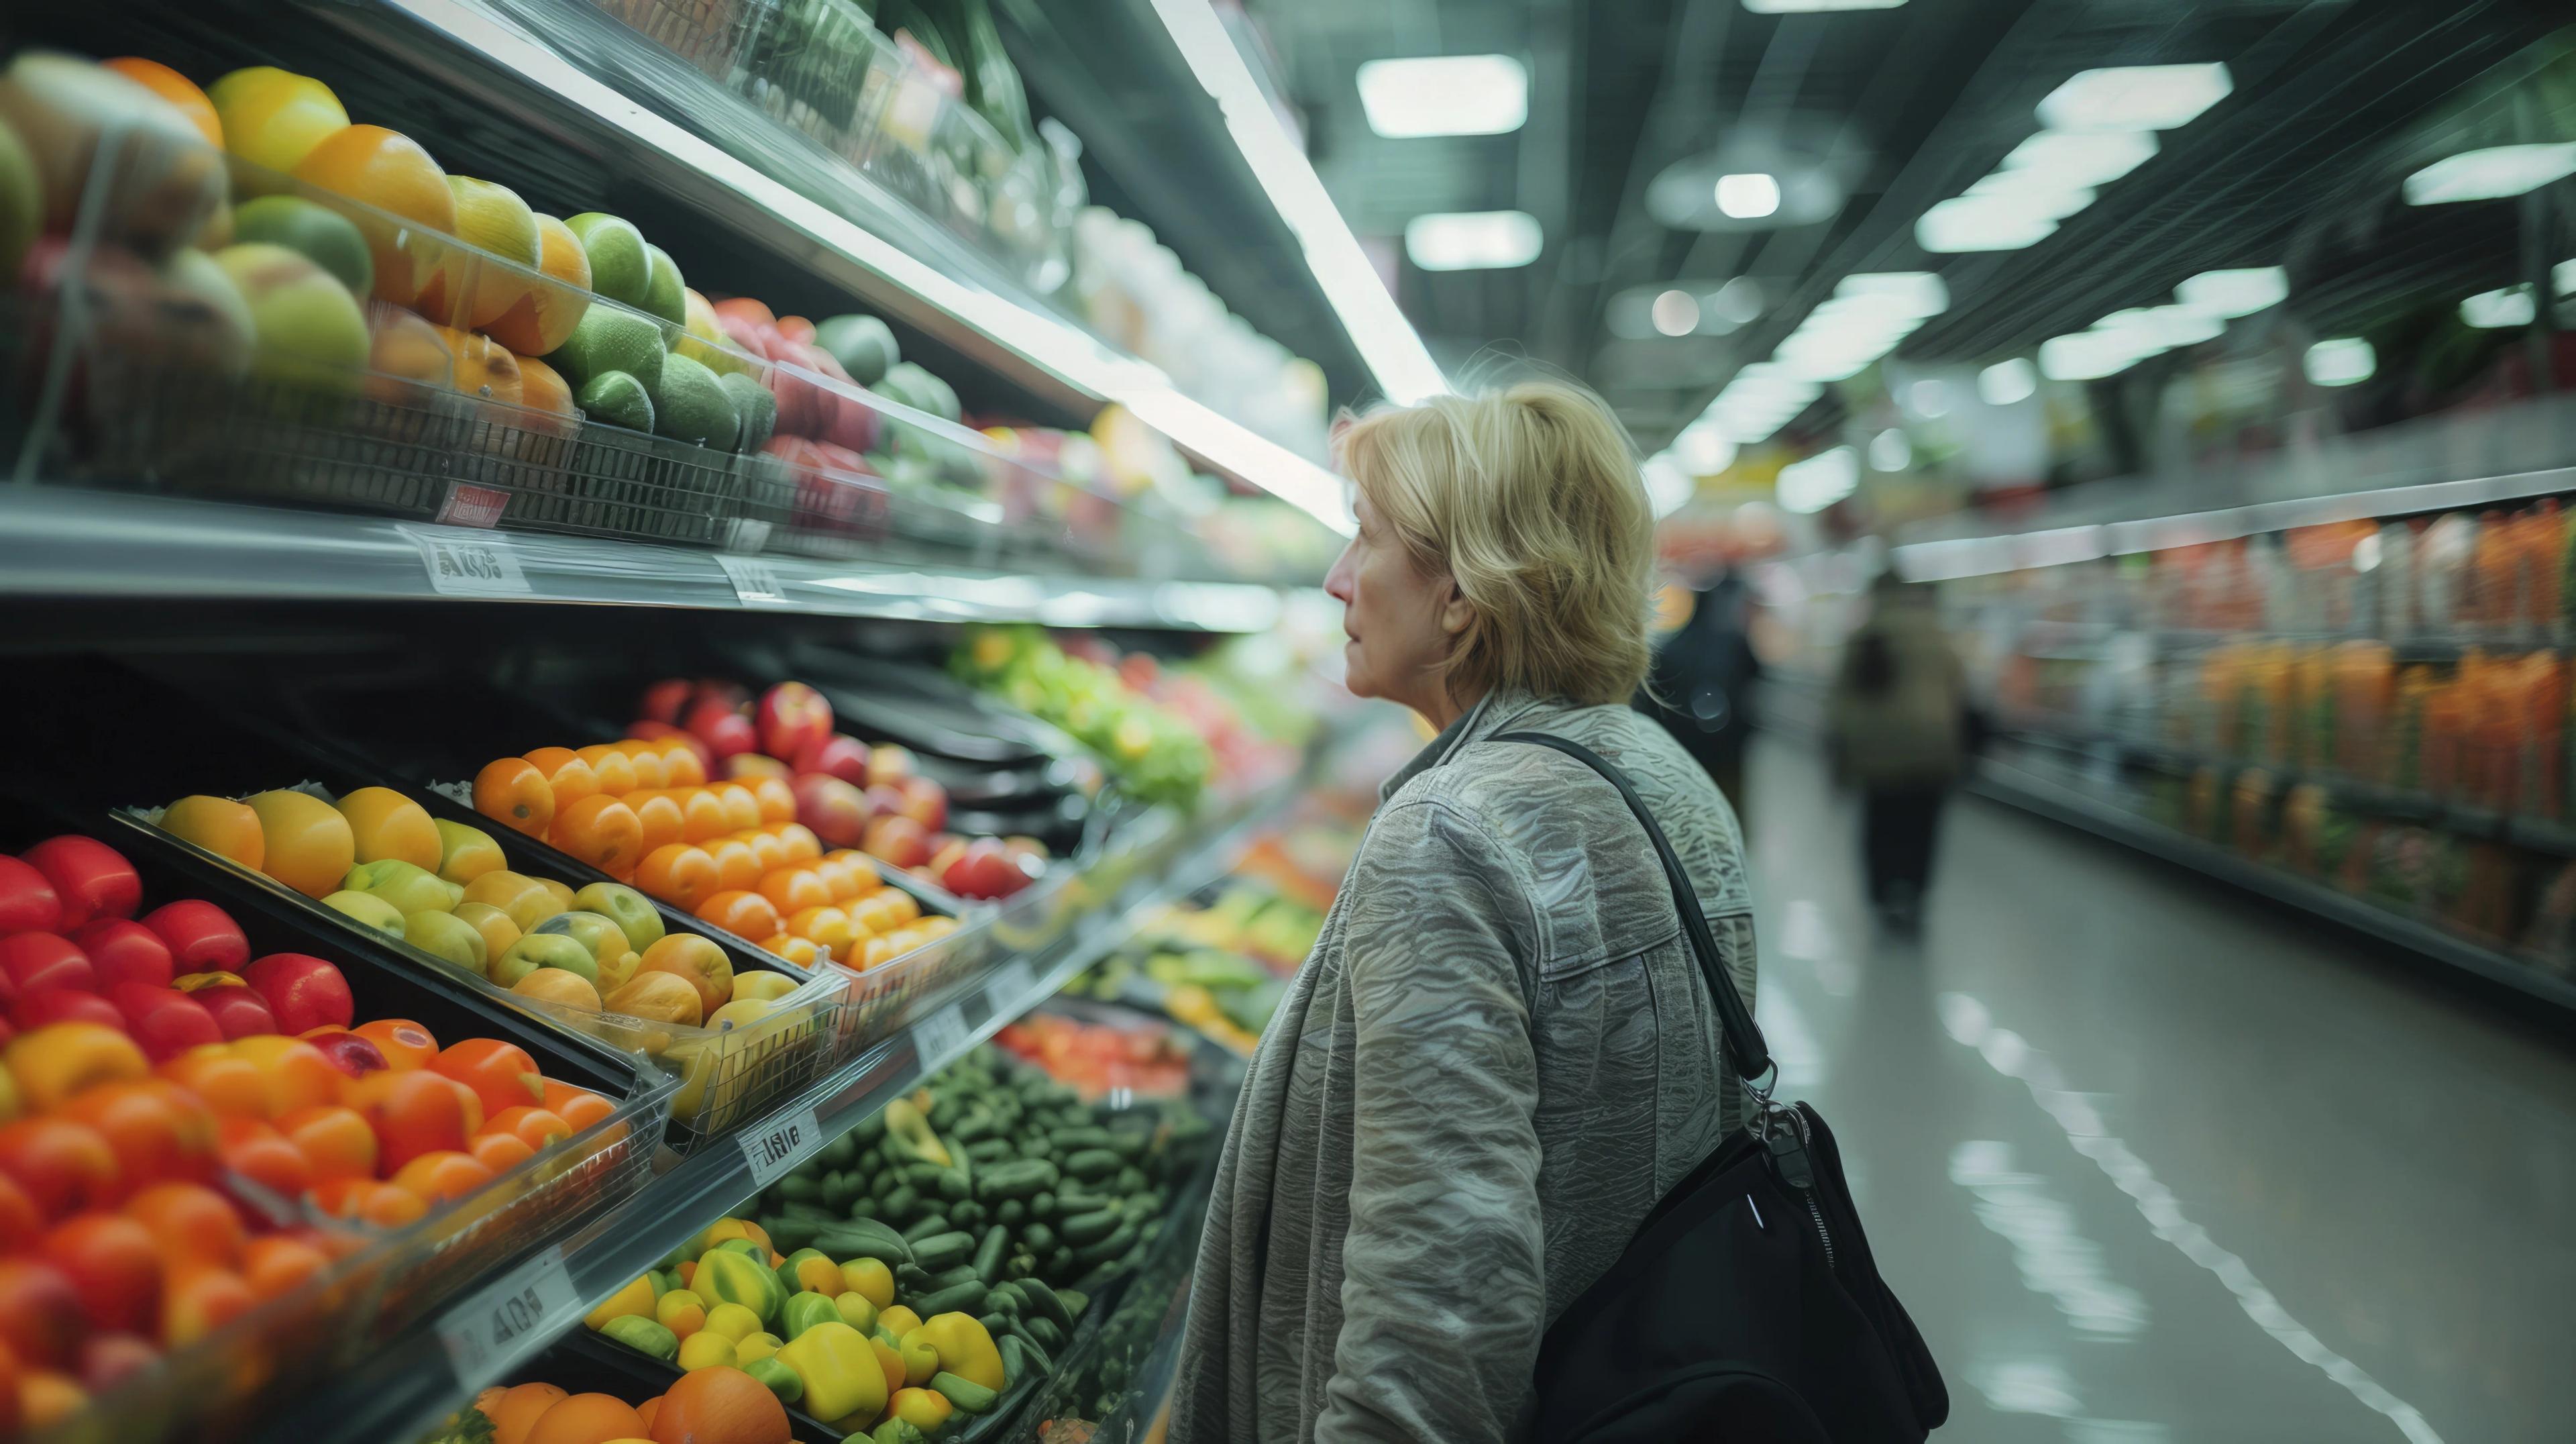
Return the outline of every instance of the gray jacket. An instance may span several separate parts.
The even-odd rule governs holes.
[[[1706,774],[1656,724],[1628,709],[1493,695],[1455,723],[1391,780],[1313,953],[1294,979],[1255,1056],[1224,1148],[1197,1267],[1171,1419],[1174,1444],[1222,1441],[1499,1441],[1526,1438],[1535,1361],[1544,1327],[1613,1263],[1650,1207],[1711,1150],[1739,1115],[1739,1084],[1722,1074],[1716,1018],[1652,850],[1618,794],[1581,763],[1545,748],[1483,740],[1509,729],[1552,731],[1593,748],[1629,774],[1682,860],[1747,1004],[1755,991],[1749,893],[1735,816]]]

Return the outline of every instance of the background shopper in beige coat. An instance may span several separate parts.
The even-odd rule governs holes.
[[[1863,835],[1869,897],[1893,922],[1911,926],[1928,884],[1943,803],[1965,764],[1969,704],[1960,660],[1938,617],[1929,587],[1899,582],[1892,573],[1882,575],[1872,594],[1872,615],[1849,639],[1826,705],[1828,735],[1838,775],[1859,787],[1863,798]]]

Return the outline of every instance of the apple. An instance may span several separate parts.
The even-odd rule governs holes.
[[[127,1021],[129,1033],[148,1059],[157,1064],[194,1047],[226,1041],[224,1033],[208,1010],[192,996],[170,987],[124,981],[110,990],[109,997]]]
[[[42,873],[54,889],[61,903],[60,928],[74,929],[95,917],[132,917],[141,901],[141,880],[131,863],[109,846],[85,835],[67,834],[44,840],[20,854],[22,860]]]
[[[906,801],[897,811],[919,823],[926,832],[937,833],[945,827],[948,811],[948,800],[944,787],[928,778],[914,775],[905,777],[899,784]]]
[[[625,931],[617,921],[602,914],[578,910],[565,912],[541,922],[532,935],[562,935],[572,938],[591,956],[596,968],[595,983],[604,993],[623,983],[632,974],[638,950],[632,947]]]
[[[696,691],[697,684],[685,678],[668,678],[650,685],[643,691],[638,710],[642,717],[661,724],[676,724]]]
[[[939,840],[927,865],[934,873],[944,877],[948,871],[966,852],[968,844],[965,839],[949,836]]]
[[[47,988],[97,989],[97,978],[86,953],[70,939],[51,932],[26,932],[0,939],[0,975],[5,975],[12,993],[20,995]]]
[[[195,1000],[213,1018],[226,1041],[252,1035],[273,1034],[279,1031],[274,1014],[262,996],[250,988],[235,983],[191,989],[184,994]]]
[[[826,773],[808,773],[797,776],[793,781],[798,821],[814,833],[827,847],[857,846],[869,821],[867,798],[850,783]]]
[[[153,929],[135,920],[120,918],[96,918],[79,928],[70,940],[88,956],[96,986],[105,992],[120,982],[134,981],[166,988],[176,972],[172,950]]]
[[[727,679],[715,678],[701,678],[697,680],[693,701],[715,700],[728,710],[743,711],[747,709],[752,699],[748,690],[740,684]]]
[[[786,996],[800,986],[797,980],[783,973],[759,969],[736,973],[733,984],[733,1004],[751,1000],[774,1002]]]
[[[777,683],[762,695],[753,714],[763,752],[782,761],[795,759],[831,738],[833,717],[829,702],[811,686],[795,680]]]
[[[881,744],[871,749],[870,765],[872,774],[888,780],[913,775],[917,769],[917,759],[908,749],[892,744]]]
[[[749,998],[736,998],[705,1017],[705,1026],[719,1029],[746,1026],[774,1012],[774,1003],[768,1000]]]
[[[662,917],[650,899],[634,888],[618,883],[594,882],[580,889],[575,895],[574,906],[578,910],[605,916],[616,922],[623,931],[630,948],[639,952],[661,939],[667,932]]]
[[[794,769],[798,773],[819,772],[835,776],[856,786],[865,787],[869,781],[869,748],[847,734],[833,733],[795,758]]]
[[[924,865],[931,855],[927,830],[913,818],[901,815],[878,817],[867,824],[861,845],[865,851],[887,863],[900,868],[910,869]]]
[[[400,859],[382,859],[352,867],[342,880],[342,888],[375,897],[392,906],[397,914],[427,910],[450,911],[465,898],[464,885],[446,879],[416,864]],[[496,870],[488,867],[476,876]]]
[[[441,859],[435,871],[439,879],[459,887],[486,873],[506,867],[506,857],[490,834],[477,827],[444,819],[434,819],[441,846]]]
[[[37,1257],[22,1255],[0,1260],[0,1344],[6,1344],[19,1367],[57,1369],[71,1358],[89,1329],[76,1286],[58,1267]]]
[[[719,699],[706,698],[692,704],[683,724],[689,732],[706,744],[713,758],[719,760],[756,749],[758,741],[757,731],[751,720]]]
[[[282,952],[269,954],[250,964],[243,976],[246,984],[263,995],[283,1032],[297,1035],[321,1026],[349,1027],[355,1007],[349,985],[338,968],[324,959],[300,953]]]
[[[386,1069],[389,1065],[381,1049],[371,1040],[356,1033],[343,1030],[308,1035],[305,1039],[339,1070],[353,1078],[372,1072]]]
[[[451,962],[478,975],[486,975],[490,951],[485,936],[473,923],[453,913],[431,910],[407,913],[403,919],[405,940],[422,951]]]
[[[28,931],[52,931],[61,925],[61,901],[50,879],[35,867],[15,857],[0,855],[0,934]]]
[[[113,1003],[93,992],[76,988],[44,988],[22,994],[11,1009],[10,1022],[19,1033],[26,1033],[58,1023],[80,1021],[104,1024],[123,1034],[127,1029],[125,1018]]]
[[[491,963],[490,980],[505,988],[513,988],[525,977],[543,967],[555,967],[574,974],[596,988],[600,969],[592,954],[572,937],[558,933],[531,933],[523,936]]]
[[[175,972],[236,971],[247,965],[251,952],[246,938],[234,920],[216,905],[202,900],[184,899],[169,903],[144,915],[140,923],[158,935],[171,954]]]
[[[784,779],[792,777],[794,769],[786,762],[759,752],[743,752],[725,758],[716,765],[713,775],[717,780],[748,780],[769,777]]]
[[[711,1014],[731,999],[734,970],[724,950],[708,938],[693,934],[674,934],[665,937],[644,952],[639,963],[637,978],[653,973],[670,973],[693,986],[699,996],[701,1017]]]
[[[1027,877],[1000,842],[990,838],[978,840],[964,848],[959,857],[939,872],[944,887],[960,896],[978,898],[996,898],[1008,896],[1026,883]]]
[[[342,913],[357,923],[395,940],[403,938],[403,912],[393,904],[366,892],[346,889],[327,894],[319,900],[326,907]]]
[[[906,795],[893,779],[881,777],[879,781],[868,786],[864,796],[867,819],[871,821],[882,817],[902,814]]]

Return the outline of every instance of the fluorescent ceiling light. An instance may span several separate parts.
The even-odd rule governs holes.
[[[2080,212],[2097,198],[2092,188],[2070,185],[2048,171],[2007,169],[1983,177],[1968,188],[1966,196],[2004,199],[2049,219],[2060,220]]]
[[[1777,478],[1777,501],[1785,510],[1802,514],[1817,512],[1853,494],[1859,479],[1859,462],[1851,446],[1838,446],[1782,467]]]
[[[2117,67],[2079,71],[2041,101],[2036,112],[2043,125],[2058,131],[2122,131],[2174,129],[2186,124],[2232,91],[2232,80],[2225,64],[2214,63]]]
[[[1686,471],[1695,476],[1715,475],[1731,465],[1737,453],[1737,444],[1715,426],[1702,421],[1687,428],[1677,436],[1670,450],[1671,454]]]
[[[1356,81],[1366,118],[1373,132],[1388,138],[1502,134],[1520,129],[1527,120],[1527,71],[1520,61],[1509,56],[1491,54],[1371,60],[1358,66]]]
[[[1401,405],[1449,390],[1445,376],[1395,302],[1327,193],[1309,161],[1281,123],[1208,0],[1153,0],[1154,8],[1200,84],[1217,100],[1229,133],[1284,222],[1298,238],[1305,263],[1385,396]]]
[[[2090,331],[2050,338],[2039,347],[2038,362],[2040,371],[2052,380],[2073,381],[2100,379],[2120,372],[2161,348],[2120,333]]]
[[[1777,178],[1766,173],[1731,173],[1718,177],[1714,189],[1716,203],[1723,214],[1734,219],[1759,219],[1776,213],[1780,207],[1781,191]]]
[[[1687,502],[1695,489],[1694,479],[1670,450],[1650,458],[1641,467],[1642,477],[1654,516],[1658,521],[1670,515]]]
[[[1431,213],[1408,220],[1405,230],[1406,251],[1416,266],[1430,271],[1518,267],[1536,260],[1544,242],[1538,220],[1523,211]]]
[[[1710,298],[1712,308],[1723,318],[1739,326],[1757,319],[1763,311],[1765,299],[1759,283],[1748,277],[1739,276],[1728,281]],[[2570,261],[2567,267],[2576,268],[2576,261]],[[2561,289],[2567,289],[2576,282],[2572,282]]]
[[[2576,294],[2576,259],[2570,259],[2557,264],[2552,271],[2552,282],[2555,293],[2561,296]]]
[[[1904,402],[1915,414],[1927,418],[1938,418],[1948,414],[1950,403],[1947,383],[1935,378],[1924,378],[1913,381],[1903,393]]]
[[[1958,197],[1935,204],[1918,219],[1915,230],[1918,243],[1925,250],[1940,254],[2021,249],[2035,244],[2057,230],[2057,221],[2014,201],[1996,196]]]
[[[1999,407],[2016,404],[2036,394],[2037,375],[2030,361],[2022,358],[2013,358],[1984,368],[1978,375],[1978,389],[1980,396],[1987,404]]]
[[[2304,356],[2304,370],[2309,380],[2319,386],[2336,387],[2354,384],[2367,380],[2375,373],[2375,350],[2368,341],[2360,338],[2331,338],[2314,343]]]
[[[1685,290],[1669,289],[1657,295],[1651,306],[1651,321],[1656,330],[1666,336],[1679,337],[1689,335],[1699,325],[1701,310],[1698,299]]]
[[[2188,278],[2175,287],[2175,297],[2183,307],[2217,317],[2232,318],[2250,315],[2283,302],[2289,293],[2285,268],[2276,266],[2206,271]]]
[[[1869,466],[1874,470],[1885,472],[1898,472],[1906,470],[1912,462],[1912,448],[1905,432],[1895,427],[1881,431],[1871,442],[1868,451]]]
[[[2475,328],[2516,328],[2531,325],[2536,318],[2537,307],[2531,287],[2526,284],[2492,290],[2467,297],[2460,303],[2459,313],[2464,323]]]
[[[2095,323],[2093,331],[2129,334],[2158,351],[2209,341],[2224,333],[2225,321],[2210,313],[2179,305],[2124,310],[2106,315]]]
[[[2408,176],[2403,183],[2403,195],[2408,204],[2424,205],[2505,198],[2519,195],[2576,173],[2576,141],[2555,143],[2506,145],[2467,152],[2438,161]]]
[[[1758,14],[1778,14],[1892,9],[1903,5],[1907,0],[1743,0],[1745,10]]]
[[[1884,298],[1910,316],[1926,318],[1944,313],[1949,305],[1948,288],[1940,276],[1932,272],[1912,271],[1908,272],[1856,273],[1845,277],[1837,284],[1835,296]]]
[[[2062,185],[2073,187],[2098,187],[2121,178],[2158,153],[2158,141],[2152,132],[2142,131],[2086,133],[2044,130],[2026,139],[2005,157],[2002,169],[2032,171],[2047,175]]]

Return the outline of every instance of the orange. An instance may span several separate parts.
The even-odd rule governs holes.
[[[205,138],[208,144],[219,149],[224,145],[223,130],[215,108],[204,92],[182,74],[156,61],[132,57],[118,57],[101,62],[104,68],[117,72],[142,84],[181,111]]]
[[[670,843],[653,850],[638,865],[635,885],[650,895],[691,910],[719,889],[716,864],[705,850],[685,843]]]
[[[786,845],[790,864],[816,862],[824,856],[819,839],[811,830],[802,824],[790,821],[776,826],[775,835]]]
[[[506,1135],[525,1143],[533,1149],[540,1149],[571,1134],[574,1130],[569,1121],[545,1106],[521,1105],[501,1111],[490,1118],[479,1136]]]
[[[871,936],[859,944],[859,957],[856,963],[862,970],[875,967],[891,960],[894,955],[887,939],[881,936]]]
[[[476,776],[473,791],[475,810],[526,835],[543,838],[552,823],[558,800],[544,772],[526,759],[504,757],[487,764]]]
[[[783,914],[829,906],[834,900],[821,875],[809,867],[781,867],[765,873],[758,882],[757,890]]]
[[[883,896],[892,889],[882,889],[849,905],[846,910],[854,926],[871,935],[883,935],[900,926],[903,920],[898,918]]]
[[[261,821],[264,843],[264,873],[291,888],[317,898],[337,890],[355,860],[355,843],[347,820],[328,803],[301,791],[279,790],[254,794],[246,803]]]
[[[669,775],[669,785],[673,787],[692,787],[704,785],[708,780],[704,762],[687,738],[667,737],[658,740],[657,745],[663,756]]]
[[[747,830],[734,835],[736,839],[750,849],[762,876],[785,867],[787,863],[786,844],[773,835],[754,830]]]
[[[762,944],[762,950],[800,967],[812,968],[820,964],[820,950],[815,942],[807,939],[783,934],[768,940]]]
[[[279,1297],[294,1290],[326,1269],[329,1261],[326,1255],[308,1243],[281,1234],[250,1240],[242,1250],[242,1272],[253,1293],[263,1300]]]
[[[275,1121],[279,1130],[304,1153],[316,1179],[347,1177],[375,1178],[379,1149],[376,1137],[365,1118],[347,1106],[337,1104],[302,1108],[288,1112]]]
[[[221,118],[225,143],[236,154],[273,172],[292,172],[319,142],[349,125],[347,115],[335,95],[319,81],[267,66],[239,69],[218,78],[208,89],[208,98]],[[266,188],[245,178],[250,189]]]
[[[240,1212],[223,1195],[200,1183],[164,1182],[146,1187],[125,1202],[123,1214],[145,1226],[168,1263],[233,1267],[248,1237]]]
[[[627,739],[612,745],[626,757],[635,775],[638,789],[661,789],[671,786],[663,754],[651,743],[642,739]]]
[[[365,1117],[379,1140],[379,1172],[389,1174],[418,1157],[436,1152],[461,1152],[482,1123],[483,1111],[471,1089],[425,1069],[400,1073],[383,1069],[350,1081],[344,1091],[347,1104]]]
[[[523,403],[523,379],[519,360],[511,351],[486,337],[442,326],[435,328],[453,363],[447,381],[458,394],[515,407]]]
[[[717,893],[695,910],[695,917],[743,938],[764,938],[783,931],[777,908],[759,894],[742,890],[729,890]]]
[[[483,329],[486,333],[523,355],[542,355],[561,347],[570,336],[590,304],[591,273],[585,248],[562,221],[550,215],[535,215],[540,251],[536,269],[553,284],[542,281],[530,284],[504,313]]]
[[[296,1038],[273,1035],[249,1035],[229,1044],[232,1053],[259,1070],[268,1101],[267,1116],[273,1120],[300,1109],[336,1102],[343,1085],[353,1081],[312,1044]]]
[[[821,878],[835,903],[849,902],[860,896],[866,887],[873,885],[874,877],[871,873],[864,879],[856,876],[846,863],[827,856],[810,864],[817,876]]]
[[[161,1343],[173,1348],[199,1340],[258,1305],[260,1298],[242,1276],[225,1267],[174,1263],[165,1275],[160,1305]]]
[[[259,818],[247,805],[225,798],[194,794],[177,800],[166,809],[161,824],[163,831],[251,870],[262,869],[264,857],[264,838]]]
[[[764,821],[757,796],[747,784],[735,780],[716,784],[714,790],[724,808],[729,830],[740,830],[756,828]]]
[[[465,1039],[443,1050],[430,1065],[431,1071],[465,1084],[477,1094],[487,1119],[514,1108],[532,1106],[542,1098],[543,1079],[535,1060],[524,1048],[496,1039],[482,1037]]]
[[[635,812],[641,827],[641,849],[647,856],[663,846],[681,841],[684,825],[684,814],[680,804],[658,789],[640,789],[627,794],[625,799]]]
[[[82,1412],[87,1407],[88,1395],[74,1379],[57,1371],[39,1368],[26,1368],[20,1373],[18,1387],[21,1425],[29,1432],[41,1432]]]
[[[692,843],[708,842],[735,830],[721,800],[710,787],[692,785],[674,789],[682,806],[684,815],[683,840]]]
[[[516,358],[521,384],[520,405],[528,410],[568,418],[578,415],[569,385],[551,366],[534,355],[521,353]]]
[[[614,1106],[608,1099],[592,1091],[549,1079],[545,1087],[544,1109],[558,1116],[577,1133],[611,1116]]]
[[[653,1398],[643,1401],[636,1406],[639,1418],[645,1424],[648,1436],[661,1402],[661,1397],[657,1395]]]
[[[538,748],[524,755],[526,759],[537,767],[553,787],[559,809],[602,790],[597,776],[573,749],[550,746]]]
[[[612,797],[620,797],[639,786],[630,758],[613,744],[594,744],[577,749],[576,755],[589,767],[596,778],[601,792]]]
[[[617,1397],[602,1393],[575,1394],[559,1401],[539,1417],[522,1444],[607,1444],[616,1439],[640,1437],[646,1427],[636,1410]]]
[[[829,950],[836,957],[848,956],[856,937],[854,925],[844,910],[829,906],[815,906],[801,910],[786,918],[784,925],[790,936],[804,939]]]
[[[720,1366],[694,1370],[682,1375],[665,1394],[651,1424],[651,1438],[658,1444],[786,1444],[791,1437],[787,1415],[777,1396],[751,1375],[737,1368]],[[522,1441],[502,1440],[499,1444],[526,1444]]]
[[[291,1198],[304,1192],[311,1182],[310,1164],[293,1144],[266,1122],[256,1118],[225,1117],[219,1127],[219,1156],[226,1169],[250,1178],[278,1194]]]
[[[487,1132],[476,1135],[469,1143],[468,1153],[497,1177],[535,1155],[536,1149],[513,1134]]]
[[[222,1118],[265,1119],[268,1099],[266,1085],[257,1067],[232,1053],[227,1045],[209,1043],[193,1048],[163,1062],[157,1071],[161,1077],[197,1093]]]
[[[841,848],[825,853],[825,860],[840,863],[851,870],[851,874],[861,885],[857,890],[862,893],[881,879],[881,873],[875,859],[863,851],[853,848]]]
[[[765,823],[786,823],[795,821],[798,812],[793,788],[785,778],[765,777],[755,780],[751,785],[761,821]]]
[[[385,1057],[389,1068],[395,1071],[407,1071],[425,1067],[441,1048],[434,1036],[421,1024],[405,1019],[377,1019],[360,1025],[352,1031],[374,1043]]]
[[[380,126],[353,124],[331,134],[313,146],[293,168],[296,178],[378,209],[391,217],[363,214],[353,217],[368,240],[375,267],[374,295],[396,305],[418,306],[423,286],[438,284],[441,264],[450,246],[413,244],[414,228],[399,224],[405,220],[445,238],[457,231],[457,207],[442,169],[416,141]],[[437,296],[422,314],[441,320]]]
[[[494,1425],[493,1436],[495,1444],[525,1444],[527,1435],[541,1416],[555,1404],[568,1396],[568,1391],[551,1384],[530,1383],[520,1385],[506,1392],[493,1409],[487,1411]]]
[[[464,1151],[433,1151],[411,1159],[395,1172],[388,1181],[393,1185],[433,1202],[448,1201],[465,1195],[495,1177],[493,1170]]]
[[[882,900],[898,923],[916,920],[921,916],[919,903],[911,894],[889,885],[879,889],[875,896]]]
[[[580,860],[615,874],[633,875],[644,855],[642,826],[634,811],[618,798],[602,793],[584,798],[559,812],[548,835],[550,843]]]
[[[364,1179],[346,1178],[328,1181],[315,1187],[312,1194],[314,1204],[330,1217],[361,1221],[383,1228],[399,1228],[427,1214],[429,1200],[416,1193],[387,1183]]]
[[[718,888],[722,890],[748,890],[754,887],[765,870],[748,844],[729,837],[709,843],[705,850],[716,866]]]

